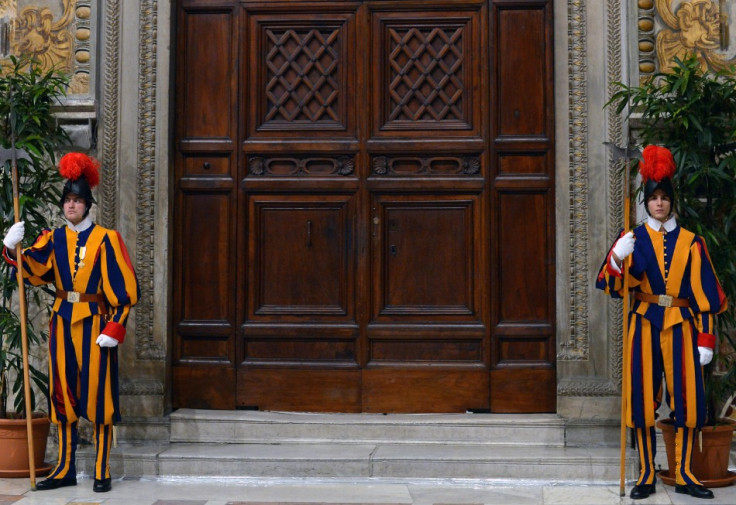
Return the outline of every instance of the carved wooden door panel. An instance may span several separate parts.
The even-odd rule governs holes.
[[[173,378],[173,406],[355,412],[554,411],[554,220],[552,114],[551,1],[264,2],[211,0],[183,0],[178,7],[177,136],[174,273],[175,291]]]

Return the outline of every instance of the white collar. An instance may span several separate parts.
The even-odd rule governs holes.
[[[73,231],[79,233],[84,231],[91,227],[93,223],[88,215],[85,218],[76,225],[75,225],[68,220],[66,220],[67,227]]]
[[[668,220],[663,223],[649,215],[647,219],[647,225],[655,231],[659,231],[663,225],[666,232],[671,232],[677,227],[677,223],[676,219],[673,214]]]

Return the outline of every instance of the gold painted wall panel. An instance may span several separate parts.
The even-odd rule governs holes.
[[[641,81],[657,71],[666,71],[673,67],[675,58],[684,59],[693,53],[700,59],[703,69],[722,70],[736,63],[736,3],[731,0],[638,0],[637,26],[638,30],[638,70]]]
[[[94,13],[98,3],[91,0],[0,0],[0,20],[4,19],[10,25],[10,53],[16,55],[28,55],[39,61],[45,70],[54,67],[71,76],[68,98],[75,99],[93,99],[96,40]]]

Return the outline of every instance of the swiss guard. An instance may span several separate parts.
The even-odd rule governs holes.
[[[699,498],[713,498],[713,494],[691,472],[691,461],[697,434],[706,421],[706,407],[702,366],[713,360],[715,316],[727,309],[727,300],[718,280],[703,238],[679,226],[676,217],[676,202],[672,179],[675,172],[674,158],[668,148],[652,145],[644,148],[639,165],[647,216],[646,222],[628,233],[625,229],[612,246],[598,274],[596,287],[615,298],[623,297],[623,261],[631,255],[627,274],[633,300],[628,318],[628,359],[625,421],[630,428],[634,428],[640,463],[640,475],[630,494],[631,499],[643,499],[656,492],[655,457],[656,451],[655,428],[655,413],[662,400],[662,377],[664,373],[667,393],[666,397],[676,432],[675,492]]]
[[[78,440],[78,421],[80,417],[88,420],[94,425],[95,459],[93,492],[107,492],[112,488],[109,462],[114,423],[120,420],[117,346],[123,342],[126,334],[126,324],[131,309],[138,301],[140,292],[133,266],[121,236],[117,231],[103,228],[92,221],[88,213],[95,201],[91,190],[99,183],[99,163],[84,153],[71,152],[63,156],[59,163],[59,171],[66,180],[59,203],[67,224],[53,230],[44,230],[31,246],[23,250],[23,278],[32,285],[52,284],[56,292],[49,325],[50,418],[58,427],[58,463],[48,478],[37,484],[37,490],[50,490],[76,484],[75,452]],[[17,267],[14,248],[24,238],[24,222],[18,222],[10,228],[5,236],[3,254],[6,261]]]

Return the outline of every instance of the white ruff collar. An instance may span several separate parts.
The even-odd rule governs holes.
[[[663,226],[666,232],[671,232],[677,227],[677,223],[676,219],[673,214],[673,216],[663,223],[649,215],[647,219],[647,225],[655,231],[659,231]]]
[[[84,231],[91,227],[93,223],[88,215],[76,225],[72,224],[69,220],[65,220],[68,228],[75,232],[79,233]]]

